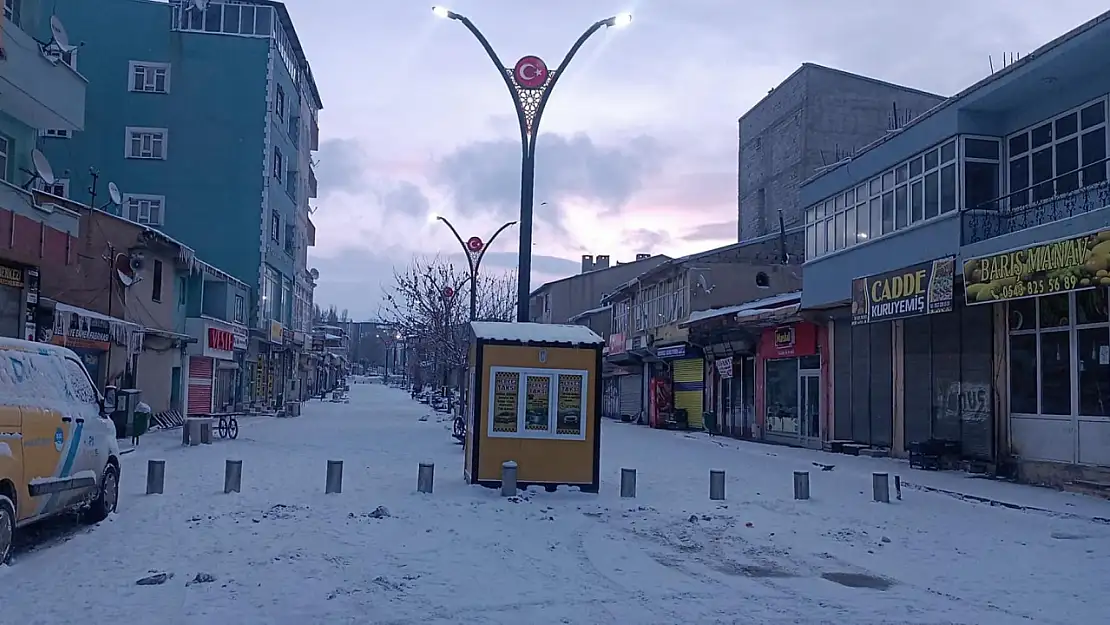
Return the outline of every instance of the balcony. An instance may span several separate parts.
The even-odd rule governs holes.
[[[1075,170],[1026,188],[1021,189],[962,212],[962,245],[969,246],[996,238],[1086,215],[1110,206],[1110,184],[1106,180],[1105,173],[1093,178],[1099,181],[1075,190],[1059,193],[1061,188],[1074,188],[1080,170]],[[1106,165],[1108,159],[1104,159],[1084,166],[1084,172],[1102,170]],[[1101,220],[1094,215],[1090,215],[1093,224]],[[1104,216],[1100,224],[1105,225],[1106,221]]]
[[[310,166],[309,171],[308,186],[309,198],[318,198],[318,182],[314,171]]]
[[[10,20],[1,18],[2,32],[0,48],[4,51],[0,63],[0,109],[26,125],[36,129],[65,129],[77,131],[83,130],[85,119],[85,99],[87,80],[63,60],[45,55],[39,43]]]

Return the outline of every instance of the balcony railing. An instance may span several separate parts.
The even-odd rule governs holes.
[[[962,245],[967,245],[1095,211],[1110,206],[1110,183],[1105,180],[1068,192],[1041,199],[1034,198],[1052,192],[1061,180],[1075,180],[1081,170],[1077,169],[1057,176],[1051,179],[1014,191],[995,199],[964,210],[962,214]],[[1083,166],[1083,172],[1100,165],[1104,167],[1109,159],[1104,159]]]

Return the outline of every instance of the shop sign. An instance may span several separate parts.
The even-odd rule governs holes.
[[[952,311],[953,305],[955,256],[946,256],[902,269],[853,280],[852,291],[852,325],[859,325]]]
[[[716,368],[718,373],[721,378],[733,378],[733,357],[726,357],[728,358],[719,359],[715,361]]]
[[[282,342],[283,332],[283,328],[281,323],[277,321],[270,321],[269,337],[270,343],[281,344]]]
[[[234,337],[233,348],[237,351],[244,351],[247,349],[248,341],[248,336],[245,330],[237,327],[236,327],[231,331]]]
[[[1110,229],[1085,235],[1041,244],[1013,251],[965,260],[963,267],[966,304],[986,303],[1059,293],[1110,285]]]
[[[765,329],[761,336],[760,357],[766,359],[797,357],[817,355],[817,326],[804,322],[794,324]]]
[[[608,343],[609,355],[614,355],[623,353],[627,350],[623,333],[609,334]]]
[[[109,320],[82,315],[75,313],[66,314],[55,311],[54,316],[54,334],[50,342],[59,345],[89,349],[99,351],[108,351],[111,343],[111,329]]]
[[[226,360],[232,359],[234,355],[235,336],[232,332],[211,326],[206,326],[205,336],[206,340],[204,352],[205,356]]]
[[[282,328],[281,343],[285,345],[290,345],[293,341],[293,332],[287,328]]]
[[[14,267],[4,264],[0,264],[0,285],[20,289],[24,289],[24,273],[22,269]]]
[[[656,356],[661,359],[678,358],[683,358],[686,354],[686,345],[682,344],[658,348],[656,351]]]

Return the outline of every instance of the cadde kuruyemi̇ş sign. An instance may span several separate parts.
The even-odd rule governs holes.
[[[858,325],[952,311],[954,299],[954,276],[955,256],[947,256],[898,270],[855,279],[852,286],[852,325]]]

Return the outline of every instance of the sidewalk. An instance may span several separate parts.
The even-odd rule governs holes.
[[[910,468],[907,460],[892,458],[875,458],[842,454],[742,440],[696,432],[660,431],[659,435],[672,436],[692,445],[711,445],[731,449],[747,455],[775,457],[798,462],[797,470],[821,471],[812,464],[834,465],[833,473],[850,471],[864,478],[874,472],[886,472],[892,476],[899,475],[904,488],[938,493],[971,502],[1019,509],[1110,524],[1110,501],[1083,494],[1060,491],[1048,488],[1011,482],[955,471],[928,471]]]

